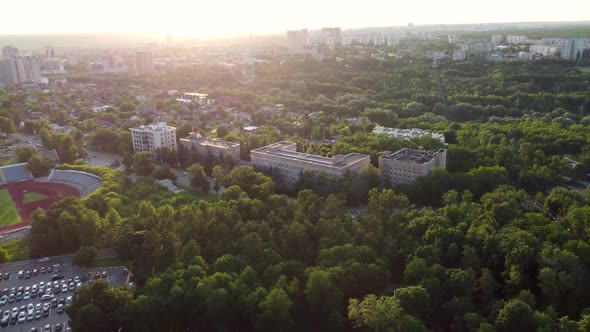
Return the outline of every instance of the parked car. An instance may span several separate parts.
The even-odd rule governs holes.
[[[6,305],[8,301],[8,297],[7,295],[3,295],[0,299],[0,306]]]
[[[49,257],[45,257],[40,259],[37,261],[40,263],[48,262],[50,259]]]
[[[57,313],[60,314],[64,313],[64,306],[63,304],[59,304],[57,308]]]

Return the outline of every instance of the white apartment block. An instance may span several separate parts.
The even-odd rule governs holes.
[[[455,61],[460,61],[465,60],[466,56],[465,52],[459,51],[454,51],[452,55],[452,60]]]
[[[544,56],[555,56],[558,50],[558,47],[549,45],[531,45],[529,51],[534,54],[540,54]]]
[[[516,35],[507,35],[506,38],[507,43],[510,44],[516,45],[519,44],[525,44],[528,38],[526,37],[528,36]]]
[[[448,35],[448,43],[451,44],[456,44],[460,42],[461,38],[459,35]]]
[[[394,153],[387,151],[384,152],[383,156],[379,157],[379,169],[383,179],[393,185],[413,183],[418,177],[425,176],[436,168],[446,168],[446,159],[447,149],[440,149],[436,152],[428,152],[404,148]]]
[[[492,44],[496,45],[496,46],[501,44],[503,41],[503,35],[492,35],[491,40]]]
[[[158,149],[163,148],[167,148],[171,150],[177,150],[176,133],[176,128],[169,126],[164,122],[159,122],[159,123],[132,128],[130,128],[132,135],[133,147],[135,152],[149,151],[153,153]]]
[[[176,100],[181,102],[188,103],[195,101],[202,104],[207,104],[208,102],[208,94],[202,93],[192,93],[189,92],[181,94]]]
[[[363,166],[369,165],[371,158],[367,155],[356,153],[352,153],[345,155],[337,155],[330,158],[296,151],[296,144],[282,141],[267,146],[252,150],[250,154],[252,165],[256,170],[268,170],[272,168],[273,175],[279,175],[288,187],[292,187],[296,182],[305,169],[340,176],[349,171],[358,173]]]
[[[380,126],[376,126],[372,132],[375,135],[386,135],[390,137],[395,137],[400,139],[407,140],[424,136],[428,136],[439,140],[443,143],[445,143],[445,139],[444,134],[442,134],[425,131],[419,128],[405,129],[392,128]]]

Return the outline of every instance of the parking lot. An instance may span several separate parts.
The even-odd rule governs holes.
[[[43,332],[46,325],[50,325],[52,331],[70,331],[67,326],[68,318],[65,309],[77,288],[91,283],[97,279],[107,280],[111,285],[121,285],[125,283],[126,277],[122,267],[86,268],[71,264],[71,260],[54,258],[46,261],[29,261],[18,266],[18,270],[14,270],[14,265],[6,264],[0,267],[1,276],[0,281],[0,331],[29,331],[33,328]],[[55,326],[61,324],[61,329]]]

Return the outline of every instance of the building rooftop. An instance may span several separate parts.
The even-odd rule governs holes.
[[[345,155],[338,155],[331,157],[325,157],[318,155],[304,153],[296,151],[296,144],[282,141],[267,146],[252,150],[252,152],[267,154],[273,155],[313,164],[339,168],[344,168],[358,161],[368,158],[367,155],[356,153],[352,153]]]
[[[175,127],[167,126],[167,122],[158,122],[158,123],[147,125],[142,125],[138,127],[130,128],[130,130],[135,131],[159,131],[172,130],[176,130],[176,128]]]
[[[202,93],[183,93],[183,95],[192,96],[197,97],[204,98],[208,97],[208,94]]]
[[[381,158],[393,159],[409,163],[418,164],[423,164],[431,161],[434,157],[434,152],[429,152],[405,148],[393,153],[386,151]]]
[[[180,139],[182,141],[186,141],[195,142],[199,144],[207,146],[211,146],[225,148],[231,148],[233,147],[240,146],[240,143],[227,141],[220,139],[215,139],[205,138],[199,135],[192,134],[188,137]]]
[[[401,139],[409,140],[411,138],[416,137],[429,136],[433,138],[441,140],[444,144],[445,139],[443,134],[435,133],[422,130],[418,128],[406,129],[392,128],[380,126],[376,126],[372,132],[375,135],[387,135],[390,137],[395,137]]]

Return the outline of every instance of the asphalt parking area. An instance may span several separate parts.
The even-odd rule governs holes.
[[[125,284],[126,277],[123,267],[84,268],[67,262],[58,268],[59,262],[52,261],[47,263],[33,262],[29,265],[20,266],[18,271],[0,267],[1,276],[0,281],[0,331],[21,331],[28,332],[34,327],[41,332],[46,325],[51,325],[51,332],[55,331],[56,325],[62,324],[62,331],[70,331],[67,326],[68,318],[67,314],[61,310],[73,296],[75,289],[83,285],[87,285],[97,279],[107,280],[112,286]],[[2,323],[5,311],[8,323]],[[18,319],[22,310],[24,318]],[[51,297],[42,298],[43,294],[47,294]],[[50,272],[47,271],[49,266],[53,267]],[[6,295],[6,303],[1,299]],[[8,273],[8,279],[3,278]],[[19,271],[23,272],[19,278]],[[13,311],[18,312],[14,316]],[[36,269],[36,274],[32,272]],[[26,274],[27,270],[31,274]]]

